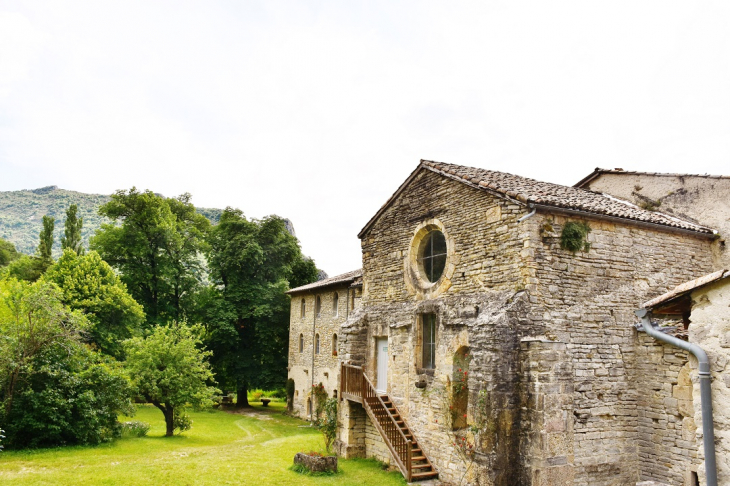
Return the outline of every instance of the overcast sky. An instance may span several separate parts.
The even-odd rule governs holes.
[[[358,232],[423,158],[504,171],[570,186],[597,167],[666,172],[730,174],[730,1],[592,1],[460,1],[207,2],[159,1],[19,2],[0,0],[0,191],[53,185],[82,192],[107,193],[134,186],[173,196],[189,191],[198,207],[240,207],[249,218],[276,214],[292,219],[304,250],[331,276],[360,267]]]

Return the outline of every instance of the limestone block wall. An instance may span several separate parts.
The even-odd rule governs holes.
[[[531,287],[531,299],[536,301],[531,313],[531,319],[545,324],[547,338],[567,343],[573,357],[575,384],[575,484],[596,485],[633,484],[640,478],[642,468],[652,468],[651,464],[638,461],[640,432],[638,416],[639,376],[636,363],[648,358],[637,345],[637,332],[632,326],[637,321],[633,313],[646,299],[686,281],[708,273],[712,268],[710,241],[690,235],[657,231],[627,224],[587,220],[592,229],[588,236],[590,251],[573,253],[560,249],[559,236],[565,223],[579,218],[539,213],[528,221],[533,234],[530,243],[534,258],[533,275],[537,283]],[[666,451],[663,464],[675,462],[672,452]],[[672,413],[660,408],[655,413]]]
[[[573,382],[572,361],[564,343],[528,338],[521,341],[521,370],[522,390],[521,410],[523,415],[520,430],[520,441],[521,459],[524,463],[520,484],[536,486],[547,486],[573,484],[575,478],[573,446]]]
[[[692,293],[692,308],[690,330],[690,341],[696,343],[706,351],[710,359],[712,378],[712,398],[714,413],[716,456],[718,471],[718,484],[722,486],[730,486],[730,367],[728,363],[730,359],[730,282],[726,279],[701,288]],[[693,381],[694,420],[697,426],[697,436],[698,454],[700,459],[704,459],[702,436],[699,382],[696,373],[696,363],[693,358],[692,383]],[[704,484],[704,460],[697,469],[702,484]]]
[[[666,484],[682,486],[691,486],[691,472],[697,472],[700,465],[697,449],[695,414],[692,398],[692,388],[688,353],[678,348],[661,343],[639,332],[636,369],[638,378],[637,410],[638,430],[638,451],[645,467],[640,470],[640,479],[646,481],[653,480]]]
[[[719,231],[720,237],[713,245],[714,270],[730,267],[730,252],[727,246],[730,241],[730,177],[713,177],[678,175],[624,174],[608,174],[602,175],[590,182],[588,188],[594,191],[607,193],[642,206],[658,204],[656,210],[691,219]]]
[[[449,239],[454,244],[449,248],[454,253],[447,263],[455,266],[446,288],[452,293],[510,289],[517,290],[524,288],[525,280],[522,270],[523,240],[519,234],[518,218],[529,212],[522,206],[510,203],[428,171],[422,171],[384,213],[362,240],[363,264],[363,305],[367,305],[423,299],[405,285],[405,271],[410,267],[409,250],[414,234],[421,223],[429,219],[436,219],[441,222]]]
[[[347,287],[327,288],[315,293],[294,294],[291,299],[289,347],[289,377],[295,381],[294,414],[304,418],[309,418],[307,400],[311,398],[312,384],[322,383],[329,396],[333,396],[339,385],[339,361],[336,348],[339,344],[340,325],[345,322],[348,311]],[[319,353],[315,352],[316,335],[319,335]],[[318,296],[320,300],[320,313],[316,312],[316,304]],[[300,353],[300,334],[303,338],[304,346]],[[338,296],[336,309],[334,305],[336,293]],[[302,300],[304,304],[304,315],[302,315]]]

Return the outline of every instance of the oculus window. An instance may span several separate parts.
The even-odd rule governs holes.
[[[447,252],[446,238],[442,232],[438,230],[431,230],[423,239],[420,246],[417,260],[421,271],[424,277],[430,282],[435,282],[440,279],[446,266]]]

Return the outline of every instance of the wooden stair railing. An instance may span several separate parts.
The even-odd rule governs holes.
[[[379,394],[361,368],[343,363],[341,367],[341,398],[353,399],[362,403],[371,421],[383,438],[403,475],[408,482],[434,478],[439,476],[417,442],[411,430],[387,394]]]

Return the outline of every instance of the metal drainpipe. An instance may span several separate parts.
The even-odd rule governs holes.
[[[709,360],[705,351],[697,345],[663,333],[652,326],[647,309],[642,308],[634,312],[641,319],[641,323],[645,332],[652,337],[658,340],[680,348],[693,354],[698,359],[701,399],[703,438],[705,456],[706,486],[717,486],[717,475],[714,436],[714,430],[711,389],[711,377]]]
[[[528,207],[528,208],[532,208],[532,211],[526,215],[520,218],[519,218],[517,222],[520,223],[529,218],[535,215],[536,211],[536,207],[532,204],[531,203]]]

